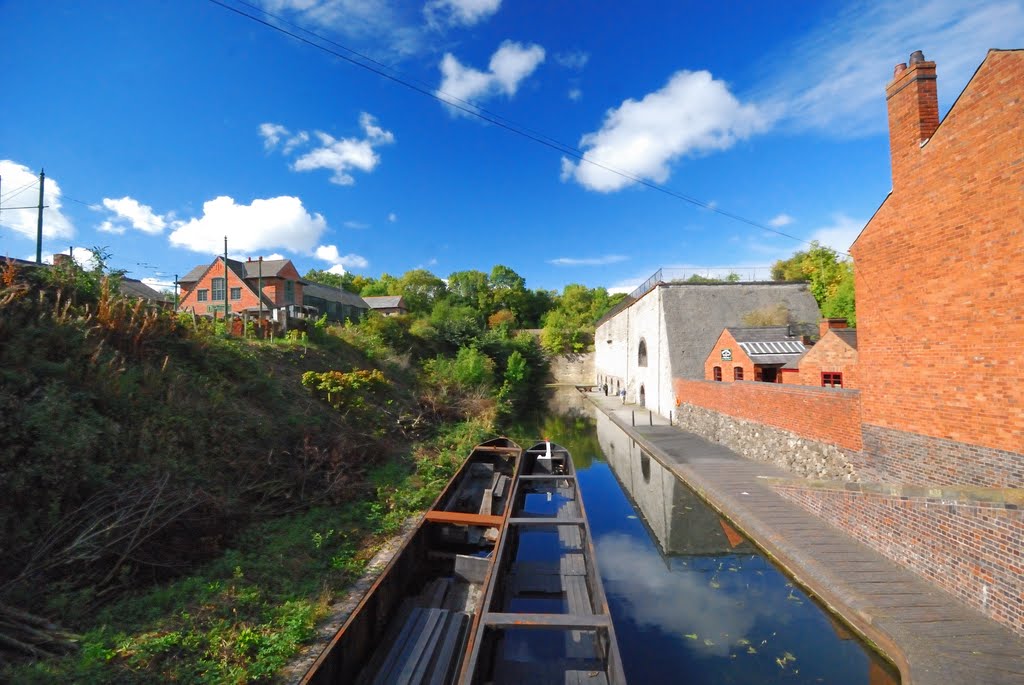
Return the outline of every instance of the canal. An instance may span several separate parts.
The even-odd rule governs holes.
[[[560,390],[552,400],[546,417],[524,431],[538,431],[521,437],[526,443],[540,435],[563,445],[572,452],[627,677],[631,684],[664,683],[749,685],[771,683],[862,685],[898,685],[898,673],[769,561],[758,548],[738,532],[658,462],[647,455],[618,427],[576,391]]]

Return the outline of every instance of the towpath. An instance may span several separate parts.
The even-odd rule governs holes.
[[[746,459],[728,449],[667,424],[667,420],[644,409],[598,393],[585,393],[587,398],[636,440],[650,455],[672,471],[767,552],[798,581],[887,654],[900,669],[903,685],[957,685],[978,683],[1016,685],[1024,684],[1024,640],[1007,628],[972,609],[838,529],[777,494],[763,478],[794,476],[773,465]]]

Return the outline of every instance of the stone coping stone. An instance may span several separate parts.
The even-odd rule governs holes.
[[[1024,505],[1024,489],[998,488],[990,488],[971,486],[930,486],[868,482],[827,481],[759,476],[764,482],[774,487],[785,487],[818,490],[857,492],[867,495],[919,500],[937,503],[947,503],[956,502],[987,505],[1001,505],[1007,509],[1017,509]]]

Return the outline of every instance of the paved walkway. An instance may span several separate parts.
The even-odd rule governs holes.
[[[963,604],[950,595],[776,493],[758,477],[794,477],[790,473],[769,464],[747,460],[726,448],[666,424],[667,420],[638,407],[593,392],[585,395],[648,451],[775,558],[788,572],[887,654],[899,667],[904,685],[1024,684],[1024,638]]]

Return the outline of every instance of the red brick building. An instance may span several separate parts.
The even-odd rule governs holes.
[[[944,119],[939,122],[935,65],[916,52],[908,66],[900,65],[887,89],[893,189],[851,248],[855,263],[860,363],[871,372],[870,382],[862,383],[865,452],[892,478],[909,483],[953,483],[1024,488],[1024,50],[991,50]]]
[[[893,188],[851,248],[855,264],[858,331],[829,330],[796,367],[802,386],[675,380],[680,415],[718,441],[753,429],[759,436],[782,430],[781,446],[790,436],[843,447],[861,483],[787,481],[776,490],[1024,636],[1024,393],[1024,50],[991,50],[944,119],[939,120],[935,65],[918,52],[897,68],[885,91],[888,105]],[[842,389],[807,388],[826,372],[842,374]]]
[[[782,383],[790,384],[836,388],[857,389],[861,384],[858,369],[857,331],[846,327],[846,319],[824,319],[820,325],[818,341],[799,359],[782,368]]]
[[[781,370],[786,364],[798,359],[807,351],[800,335],[794,335],[788,326],[767,326],[769,327],[725,328],[705,361],[705,379],[715,381],[738,381],[743,380],[782,383]]]
[[[228,310],[236,314],[243,311],[258,312],[260,305],[257,293],[262,276],[263,311],[290,305],[303,305],[303,282],[291,261],[286,259],[274,260],[227,260],[227,280],[225,284],[224,258],[218,257],[212,264],[197,266],[179,280],[181,291],[179,308],[183,310],[193,310],[198,314],[223,317],[225,294],[228,298]]]

